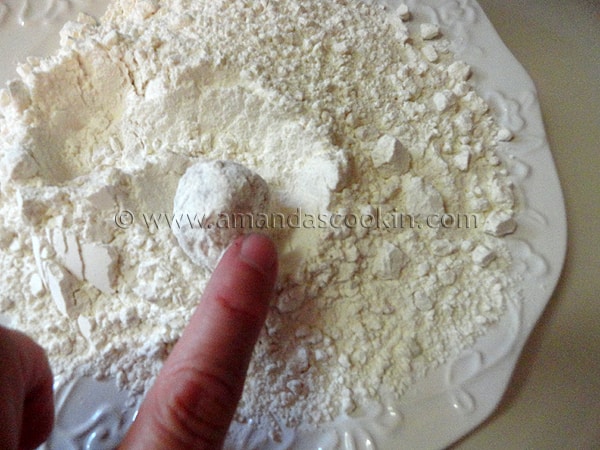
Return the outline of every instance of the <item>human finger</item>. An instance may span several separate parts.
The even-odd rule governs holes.
[[[241,395],[247,369],[255,343],[265,320],[277,273],[277,254],[273,242],[265,236],[252,234],[237,239],[224,254],[215,271],[189,324],[160,372],[154,385],[148,393],[130,430],[122,444],[123,448],[215,449],[221,447]]]

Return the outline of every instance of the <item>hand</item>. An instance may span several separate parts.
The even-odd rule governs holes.
[[[261,235],[249,235],[236,240],[225,253],[215,271],[190,322],[146,397],[132,426],[122,444],[123,449],[215,449],[221,447],[241,395],[247,369],[254,345],[265,320],[277,273],[277,256],[273,241]],[[45,441],[53,428],[54,413],[52,389],[53,381],[47,358],[42,348],[21,333],[0,327],[0,449],[33,449]]]
[[[0,327],[0,449],[33,449],[42,444],[48,437],[52,428],[54,418],[53,395],[53,377],[44,350],[36,344],[30,338],[19,332]]]
[[[263,236],[253,234],[237,239],[225,253],[215,271],[189,324],[166,362],[141,406],[137,417],[122,444],[122,449],[216,449],[221,447],[241,395],[248,366],[256,340],[265,320],[277,273],[277,256],[273,241]]]

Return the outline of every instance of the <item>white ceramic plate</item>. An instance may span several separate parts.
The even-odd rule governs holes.
[[[513,132],[515,138],[500,149],[509,162],[510,173],[524,194],[524,207],[518,218],[519,232],[507,239],[515,262],[513,269],[522,275],[522,298],[511,301],[503,318],[470,348],[414,385],[396,408],[382,410],[371,416],[341,421],[313,435],[288,433],[279,448],[408,449],[433,449],[447,446],[481,423],[494,409],[502,397],[523,345],[550,297],[560,274],[566,249],[566,222],[564,204],[558,179],[546,138],[534,84],[525,71],[506,48],[479,6],[472,0],[406,0],[414,18],[409,27],[425,21],[439,24],[444,35],[452,44],[452,52],[473,67],[473,81],[478,91],[490,104],[500,124]],[[56,394],[57,419],[55,430],[47,444],[48,448],[63,449],[75,448],[98,449],[114,448],[127,430],[136,408],[126,403],[126,395],[117,392],[113,384],[83,379],[58,388]],[[42,0],[35,2],[14,0],[0,3],[0,53],[2,60],[0,78],[1,83],[14,76],[13,65],[29,54],[43,55],[52,51],[58,43],[58,31],[64,21],[75,17],[79,10],[98,15],[108,1],[64,0]],[[242,433],[243,441],[232,445],[244,449],[273,447],[254,436]],[[386,2],[393,9],[400,2],[391,0]]]

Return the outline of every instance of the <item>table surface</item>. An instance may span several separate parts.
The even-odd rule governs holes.
[[[600,0],[478,0],[505,43],[529,73],[537,87],[547,133],[565,197],[568,228],[568,250],[564,269],[555,292],[522,353],[508,390],[495,413],[481,426],[452,447],[456,450],[481,449],[600,449],[600,238],[596,221],[600,221],[600,207],[595,197],[600,193]]]

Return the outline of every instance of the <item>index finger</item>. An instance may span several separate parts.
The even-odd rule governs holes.
[[[277,256],[274,244],[269,238],[259,235],[248,235],[235,241],[225,253],[215,271],[189,324],[167,360],[154,385],[148,393],[130,430],[123,443],[125,448],[216,448],[221,446],[241,395],[247,369],[257,337],[265,320],[276,277],[277,267]]]

